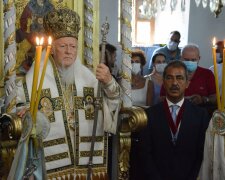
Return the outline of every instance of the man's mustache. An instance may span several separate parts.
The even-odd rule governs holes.
[[[177,90],[181,89],[177,86],[173,85],[174,86],[170,87],[170,90]]]

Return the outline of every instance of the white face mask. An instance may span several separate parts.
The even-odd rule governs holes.
[[[163,74],[163,72],[167,64],[165,63],[161,63],[163,64],[155,64],[156,71],[161,74]]]
[[[167,45],[167,48],[171,51],[175,51],[177,49],[178,45],[179,44],[175,42],[170,40]]]
[[[216,53],[216,59],[217,63],[221,63],[222,62],[222,58],[220,53]]]
[[[132,73],[136,75],[137,74],[141,71],[141,64],[139,63],[132,63]]]

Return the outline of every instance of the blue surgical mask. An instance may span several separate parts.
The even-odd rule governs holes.
[[[184,61],[182,62],[186,65],[188,72],[193,72],[197,69],[198,63],[195,61]]]

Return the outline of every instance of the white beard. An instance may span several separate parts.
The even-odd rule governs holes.
[[[74,84],[75,82],[75,77],[76,69],[77,69],[81,66],[80,59],[78,58],[76,58],[75,62],[71,65],[68,67],[62,67],[58,68],[58,71],[61,78],[62,85],[68,86],[66,85]]]

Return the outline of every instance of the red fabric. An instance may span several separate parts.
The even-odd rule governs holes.
[[[31,22],[32,18],[32,12],[27,4],[25,8],[24,9],[24,10],[21,15],[20,22],[20,27],[22,30],[22,31],[29,33],[30,31],[28,32],[28,20],[30,20]]]
[[[166,115],[169,126],[174,136],[176,134],[180,123],[183,115],[184,109],[184,103],[181,105],[183,106],[181,106],[176,119],[176,125],[175,125],[173,120],[172,117],[171,112],[170,112],[168,104],[166,100],[165,99],[163,103],[164,107],[165,111],[166,111]]]
[[[207,96],[211,95],[216,94],[215,79],[213,73],[209,69],[203,68],[198,66],[198,67],[195,73],[190,82],[189,86],[185,91],[185,96],[190,96],[196,94],[200,95],[201,96]],[[161,87],[160,96],[164,96],[166,95],[164,87],[163,86]]]

